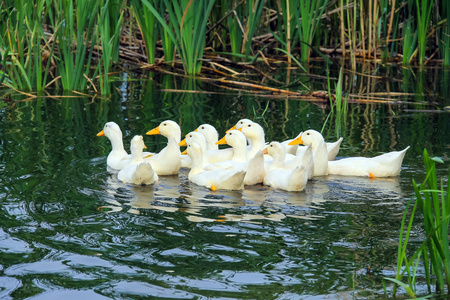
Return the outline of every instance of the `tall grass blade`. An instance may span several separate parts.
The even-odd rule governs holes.
[[[424,151],[424,158],[425,168],[427,176],[423,183],[417,184],[413,179],[413,184],[415,195],[415,201],[405,237],[403,238],[406,221],[406,217],[411,200],[406,206],[401,225],[398,252],[397,272],[395,280],[387,279],[395,282],[393,293],[395,296],[397,285],[401,286],[412,291],[415,284],[415,278],[418,266],[418,261],[414,264],[415,259],[420,260],[420,254],[423,254],[423,265],[425,269],[425,276],[429,292],[432,293],[432,286],[435,285],[435,292],[441,294],[445,294],[445,284],[449,293],[450,283],[450,261],[448,228],[450,220],[450,207],[449,209],[450,189],[448,186],[444,190],[444,180],[437,181],[436,162],[443,162],[439,159],[435,158],[430,158],[426,149]],[[426,238],[422,244],[409,261],[406,256],[406,249],[411,228],[417,206],[423,217],[423,226]],[[405,272],[408,274],[408,285],[404,284],[401,280]],[[410,267],[414,268],[411,275],[410,271]]]
[[[418,37],[419,59],[419,64],[423,66],[426,54],[426,46],[429,24],[430,26],[430,18],[433,5],[434,1],[424,0],[416,0],[417,9],[418,31]]]
[[[314,39],[316,30],[320,23],[321,17],[325,8],[328,3],[328,0],[314,0],[310,1],[300,1],[300,5],[299,9],[300,15],[295,15],[297,22],[298,29],[299,33],[299,38],[300,42],[305,43],[310,45],[313,44],[313,39]],[[309,61],[310,55],[310,47],[306,47],[303,43],[301,46],[301,61],[304,62]]]
[[[158,22],[156,17],[151,11],[148,7],[143,4],[143,1],[137,0],[131,0],[132,10],[135,17],[139,26],[139,28],[143,37],[146,49],[148,62],[150,64],[154,64],[156,55],[156,44],[158,40]],[[160,7],[159,0],[150,1],[154,7]],[[173,59],[171,57],[169,60]]]

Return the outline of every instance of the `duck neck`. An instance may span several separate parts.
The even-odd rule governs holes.
[[[180,152],[180,156],[181,155],[179,143],[178,139],[175,137],[170,137],[169,139],[168,137],[168,142],[166,148],[169,149]]]
[[[238,162],[245,162],[247,161],[246,156],[246,151],[247,151],[245,143],[244,145],[238,144],[240,145],[232,145],[233,151],[233,155],[232,160]]]
[[[277,153],[276,155],[272,156],[273,159],[272,166],[276,168],[281,168],[283,167],[286,154],[284,153]]]
[[[210,150],[216,150],[218,149],[218,145],[215,143],[218,141],[214,142],[213,140],[209,140],[207,143],[207,148],[208,152]]]
[[[259,151],[263,149],[265,145],[265,141],[264,136],[258,136],[251,139],[251,148],[249,154],[250,158],[251,158]]]
[[[135,163],[140,163],[144,161],[143,158],[143,150],[141,149],[133,149],[133,151],[131,151],[131,160]]]
[[[110,140],[112,147],[112,151],[115,152],[126,152],[124,148],[123,143],[122,136],[116,136],[118,137],[114,137],[110,138]]]
[[[202,172],[204,169],[206,165],[208,165],[207,159],[203,153],[202,153],[199,155],[191,156],[192,162],[191,169],[189,174],[191,175]]]

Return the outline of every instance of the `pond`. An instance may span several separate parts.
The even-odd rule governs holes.
[[[353,90],[366,89],[369,94],[392,92],[405,93],[390,104],[366,102],[349,103],[349,112],[340,122],[335,115],[328,118],[330,109],[326,102],[302,101],[226,89],[201,82],[151,74],[144,76],[125,74],[116,79],[116,92],[108,99],[84,97],[50,97],[19,101],[23,96],[0,105],[0,169],[2,173],[0,184],[0,299],[17,299],[109,299],[267,299],[378,298],[384,294],[382,277],[394,277],[400,223],[405,206],[413,195],[412,180],[424,180],[423,149],[427,148],[431,155],[443,158],[445,163],[439,166],[439,173],[446,176],[448,169],[448,149],[450,142],[450,114],[443,109],[450,104],[447,72],[439,68],[407,73],[399,68],[380,69],[390,80],[381,80],[354,75]],[[122,184],[106,167],[106,157],[111,148],[108,139],[95,136],[107,121],[115,121],[122,128],[126,149],[133,135],[143,134],[167,119],[177,121],[184,135],[204,122],[214,125],[221,135],[241,118],[253,119],[264,127],[267,141],[288,139],[309,128],[324,132],[327,142],[345,137],[338,158],[353,156],[371,156],[411,146],[406,155],[400,176],[386,179],[331,176],[319,177],[309,181],[303,192],[285,192],[260,185],[247,187],[242,191],[210,191],[189,182],[185,168],[176,176],[161,177],[156,186],[146,187]],[[143,136],[149,151],[158,151],[166,145],[163,136]],[[315,89],[326,90],[326,79],[318,78],[309,82]],[[416,246],[424,237],[418,225],[415,232]]]

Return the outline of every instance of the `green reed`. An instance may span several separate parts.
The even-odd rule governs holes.
[[[143,0],[144,5],[152,12],[163,28],[165,33],[173,42],[180,56],[186,74],[196,74],[200,72],[202,63],[203,53],[206,37],[206,30],[209,14],[215,1],[202,0],[197,2],[193,5],[193,0],[183,0],[175,1],[163,0],[165,10],[167,10],[171,26],[169,27],[161,15],[148,0]]]
[[[57,44],[59,59],[57,65],[61,79],[62,86],[64,90],[85,90],[87,86],[87,78],[89,75],[92,55],[98,38],[98,29],[97,22],[99,11],[99,2],[86,0],[77,1],[75,9],[73,0],[60,0],[54,7],[54,22],[58,27],[56,34],[58,43]]]
[[[236,0],[230,1],[222,0],[222,5],[229,9],[234,11],[227,18],[227,23],[229,35],[230,46],[231,52],[236,54],[241,53],[243,38],[244,31],[239,16],[242,16],[243,10],[241,3]]]
[[[145,44],[148,63],[153,64],[155,63],[156,51],[156,44],[158,40],[158,21],[155,16],[148,7],[144,5],[142,1],[138,0],[131,0],[132,10],[133,14],[135,17],[143,38]],[[152,5],[156,8],[160,7],[160,0],[149,0]],[[171,56],[168,60],[172,60]]]
[[[402,28],[403,36],[403,57],[402,61],[404,65],[408,64],[410,63],[416,48],[418,36],[418,30],[416,29],[416,25],[414,21],[413,11],[413,7],[414,3],[410,0],[407,4],[407,10],[406,15],[408,16],[403,23],[403,30]]]
[[[119,42],[121,23],[122,25],[123,11],[119,16],[117,20],[112,19],[115,23],[111,24],[111,7],[114,7],[114,2],[110,2],[108,0],[102,4],[100,11],[98,26],[100,34],[100,38],[102,49],[102,55],[100,61],[97,66],[97,70],[99,73],[101,95],[110,95],[110,90],[109,77],[108,75],[113,61],[113,57],[116,49],[119,49]],[[111,29],[113,30],[111,33]]]
[[[417,10],[418,34],[419,64],[423,66],[426,54],[428,29],[430,24],[430,18],[434,1],[426,0],[416,0]]]
[[[415,193],[415,199],[411,199],[405,210],[401,225],[399,246],[398,250],[397,273],[395,279],[389,278],[384,278],[394,282],[393,294],[395,295],[398,286],[404,287],[407,292],[411,297],[415,297],[415,279],[418,267],[418,262],[420,258],[425,270],[425,275],[429,293],[432,293],[432,287],[435,286],[435,293],[443,295],[447,287],[447,294],[450,295],[450,262],[449,239],[450,209],[450,187],[447,181],[447,187],[445,188],[443,179],[438,180],[436,169],[436,162],[442,163],[442,160],[438,158],[430,158],[426,149],[424,149],[424,158],[425,168],[427,176],[423,183],[417,184],[413,179],[413,185]],[[425,240],[409,260],[406,252],[413,222],[418,207],[421,214],[423,231],[426,235]],[[408,224],[406,222],[411,200],[415,200],[409,219]],[[408,283],[403,283],[401,280],[406,272],[407,274]],[[405,228],[406,232],[404,236]]]
[[[299,34],[299,39],[301,43],[301,61],[304,62],[309,61],[312,43],[315,36],[316,30],[320,23],[322,15],[329,0],[312,0],[310,1],[300,1],[299,10],[294,12],[295,19],[297,23]],[[300,11],[300,15],[296,14]]]
[[[265,0],[246,0],[245,11],[247,16],[244,29],[245,31],[243,43],[245,58],[247,60],[251,52],[253,43],[252,42],[254,36],[259,26],[261,21],[261,17],[264,6]]]
[[[442,27],[443,28],[439,28],[439,45],[440,55],[443,60],[443,64],[446,66],[450,66],[450,3],[447,1],[443,1],[441,4],[442,7],[441,12],[441,19],[446,21]]]
[[[343,86],[343,79],[344,75],[343,72],[343,68],[340,69],[338,81],[334,85],[334,95],[332,92],[331,82],[329,74],[329,68],[327,63],[327,72],[328,94],[331,109],[322,127],[321,132],[324,132],[325,127],[329,119],[334,119],[335,131],[336,136],[342,136],[342,126],[346,123],[347,119],[348,107],[348,97],[346,94],[344,97]]]
[[[335,108],[336,109],[336,113],[341,115],[346,113],[348,110],[347,101],[347,97],[344,97],[343,92],[343,69],[341,66],[337,83],[335,83],[334,88],[335,93],[334,94],[334,98],[332,93],[331,92],[331,87],[329,75],[327,76],[328,88],[328,93],[331,106],[331,110],[332,112]],[[327,74],[329,74],[328,69],[328,65],[327,68]]]
[[[279,3],[281,10],[281,16],[278,12],[278,18],[284,22],[278,22],[279,39],[288,55],[288,62],[291,62],[292,45],[295,45],[299,38],[298,33],[296,20],[300,19],[299,18],[299,1],[280,0]]]
[[[4,54],[5,68],[8,72],[8,77],[5,84],[18,89],[27,90],[42,90],[45,88],[50,62],[53,56],[53,49],[49,46],[45,35],[42,28],[42,17],[46,15],[45,6],[47,1],[43,0],[34,2],[16,0],[12,1],[7,1],[0,4],[0,16],[2,20],[0,23],[1,36],[0,41],[0,48]]]

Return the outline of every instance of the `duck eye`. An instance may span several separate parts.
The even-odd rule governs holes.
[[[230,135],[232,135],[231,131],[229,134]]]
[[[307,135],[310,135],[310,133],[307,133]]]
[[[167,126],[167,124],[165,123],[162,125]]]
[[[251,124],[249,124],[248,127],[251,127]]]
[[[205,129],[204,125],[203,127],[202,125],[201,129]]]

